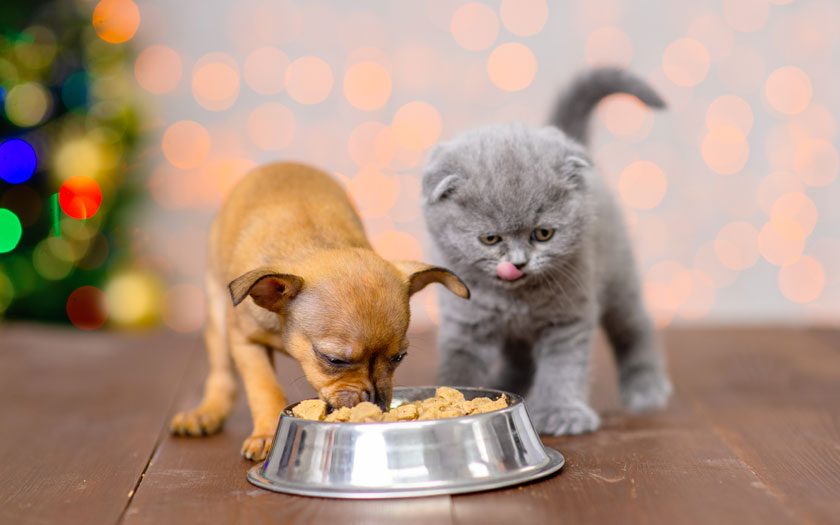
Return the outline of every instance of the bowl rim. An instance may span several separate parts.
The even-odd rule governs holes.
[[[377,428],[383,426],[396,426],[400,428],[435,425],[444,422],[462,421],[467,418],[477,419],[490,417],[494,415],[509,412],[520,405],[524,405],[524,399],[519,395],[506,391],[492,388],[460,386],[450,386],[457,390],[479,390],[506,395],[510,399],[507,407],[489,412],[439,419],[384,422],[331,422],[301,418],[293,415],[292,409],[305,400],[319,399],[321,398],[307,398],[286,406],[281,413],[280,417],[281,421],[286,418],[291,419],[300,424],[340,426],[344,428]],[[419,385],[417,386],[407,386],[395,387],[394,390],[403,389],[436,389],[444,385]]]

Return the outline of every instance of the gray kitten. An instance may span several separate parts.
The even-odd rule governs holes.
[[[636,267],[620,210],[604,181],[595,172],[584,148],[589,114],[603,97],[620,92],[632,94],[651,107],[664,108],[663,100],[642,80],[622,70],[607,68],[591,71],[579,78],[560,100],[549,127],[535,129],[519,124],[496,125],[473,130],[434,148],[423,177],[424,213],[430,233],[449,266],[467,283],[473,294],[469,303],[441,296],[440,348],[442,357],[439,379],[442,385],[491,386],[526,395],[528,410],[539,432],[550,434],[575,434],[596,430],[601,420],[587,403],[590,347],[599,322],[608,334],[618,365],[621,396],[627,408],[637,411],[664,407],[672,390],[649,316],[644,309]]]

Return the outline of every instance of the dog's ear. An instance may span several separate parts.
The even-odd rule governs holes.
[[[279,273],[274,269],[260,268],[246,273],[232,281],[229,285],[229,289],[234,306],[240,304],[249,294],[258,306],[278,313],[286,302],[295,297],[303,286],[303,279],[295,275]]]
[[[465,299],[469,299],[470,295],[469,289],[459,277],[452,272],[444,268],[417,261],[397,261],[392,262],[404,277],[408,284],[408,290],[409,296],[425,288],[428,284],[436,282],[441,284],[454,294]]]

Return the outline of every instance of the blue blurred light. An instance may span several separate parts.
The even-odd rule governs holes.
[[[30,179],[35,171],[37,164],[37,159],[35,151],[29,143],[20,139],[10,139],[0,144],[0,178],[9,183],[13,184],[17,184],[25,182]]]

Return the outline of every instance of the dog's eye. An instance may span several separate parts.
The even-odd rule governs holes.
[[[545,242],[549,240],[553,237],[555,230],[552,228],[541,227],[536,229],[532,233],[531,238],[539,242]]]
[[[329,356],[326,357],[326,358],[330,364],[338,366],[347,365],[351,364],[349,363],[351,362],[345,360]]]
[[[501,237],[497,235],[493,234],[485,234],[478,237],[480,242],[484,244],[489,246],[494,245],[501,241]]]
[[[394,363],[398,363],[402,361],[405,357],[407,353],[408,352],[402,352],[392,357],[391,360]]]

